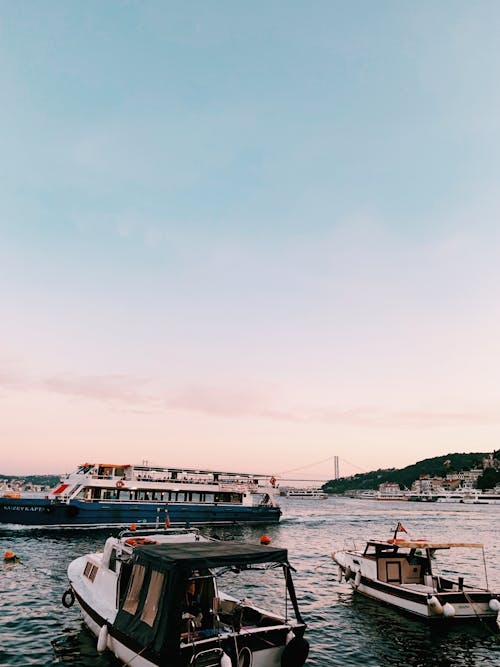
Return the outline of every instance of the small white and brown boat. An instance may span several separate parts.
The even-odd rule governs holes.
[[[339,568],[339,576],[347,581],[357,592],[408,613],[434,621],[453,618],[464,620],[495,618],[500,627],[500,595],[491,591],[488,585],[483,545],[479,543],[432,541],[411,538],[399,522],[392,539],[369,539],[363,549],[346,549],[333,552],[332,557]],[[455,550],[479,550],[482,555],[486,582],[484,587],[467,583],[465,576],[450,577],[439,565],[439,552],[446,552],[450,563],[449,555]],[[456,571],[457,561],[452,560],[452,569]]]

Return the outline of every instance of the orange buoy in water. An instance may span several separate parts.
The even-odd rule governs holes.
[[[260,543],[263,545],[269,545],[271,541],[270,537],[266,535],[262,535],[260,539]]]
[[[19,559],[12,550],[7,550],[4,555],[4,561],[7,562],[19,562]]]

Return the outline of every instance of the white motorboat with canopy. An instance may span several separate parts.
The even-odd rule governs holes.
[[[167,530],[161,533],[125,533],[107,540],[103,552],[85,555],[73,561],[68,568],[70,587],[63,596],[63,604],[68,607],[76,599],[80,605],[84,621],[97,638],[98,650],[110,649],[119,659],[136,667],[168,666],[275,667],[301,667],[308,655],[308,643],[303,637],[306,627],[299,610],[286,549],[231,541],[223,542],[203,538],[195,531]],[[275,582],[284,599],[282,613],[270,611],[219,589],[218,582],[225,574],[238,575],[258,570],[260,582],[265,570],[269,575],[283,573],[285,587]],[[196,600],[196,609],[186,608],[185,601],[188,588]],[[238,592],[247,590],[238,586]]]

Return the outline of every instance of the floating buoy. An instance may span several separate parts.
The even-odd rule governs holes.
[[[4,555],[4,562],[9,563],[19,563],[20,561],[19,557],[12,551],[11,550],[7,550]]]
[[[456,612],[455,608],[448,602],[446,602],[443,606],[443,616],[447,618],[451,618],[455,616]]]
[[[443,607],[436,596],[431,596],[427,601],[428,606],[432,613],[439,615],[443,613]]]
[[[267,535],[262,535],[260,539],[260,543],[263,545],[269,545],[271,541],[270,537]]]
[[[500,602],[498,599],[494,598],[491,598],[488,604],[490,610],[495,611],[500,611]]]
[[[107,647],[108,629],[107,625],[105,623],[101,628],[99,634],[97,644],[97,651],[100,653],[104,652]]]

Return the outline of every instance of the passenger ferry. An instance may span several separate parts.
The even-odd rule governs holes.
[[[26,497],[12,498],[10,493],[0,498],[0,524],[17,524],[42,527],[85,528],[138,524],[151,527],[245,523],[278,523],[282,512],[276,501],[278,491],[275,478],[271,476],[230,472],[156,467],[148,465],[85,463],[63,478],[60,484],[44,497]]]
[[[287,492],[287,496],[293,498],[306,499],[324,499],[328,498],[328,493],[323,492],[321,488],[314,488],[311,487],[307,488],[290,488]]]

